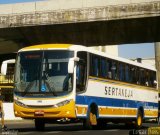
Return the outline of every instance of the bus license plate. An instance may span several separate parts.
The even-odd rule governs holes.
[[[36,116],[44,116],[44,111],[42,110],[36,110],[34,114]]]

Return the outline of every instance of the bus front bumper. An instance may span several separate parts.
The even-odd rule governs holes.
[[[75,103],[72,99],[70,102],[71,103],[66,104],[66,105],[54,108],[55,107],[51,108],[52,107],[48,108],[33,108],[25,107],[18,105],[15,103],[14,104],[14,113],[16,117],[29,118],[56,118],[54,119],[63,118],[76,118],[75,109]]]

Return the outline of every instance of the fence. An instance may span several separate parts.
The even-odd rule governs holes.
[[[0,74],[0,84],[1,94],[3,98],[3,102],[7,102],[8,103],[13,102],[13,84],[14,80],[13,82],[14,78],[14,75],[13,74],[9,74],[5,75]]]
[[[3,86],[10,85],[8,86],[13,85],[14,75],[10,74],[6,75],[0,75],[0,86]]]

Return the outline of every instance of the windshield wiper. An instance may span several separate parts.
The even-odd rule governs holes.
[[[50,87],[50,85],[48,81],[44,81],[46,84],[50,92],[53,93],[54,96],[58,96],[57,95],[55,92],[55,88],[54,87]]]
[[[44,81],[46,84],[50,92],[52,92],[54,96],[58,96],[57,95],[55,92],[56,90],[54,86],[54,83],[50,81],[48,74],[45,72],[45,74],[44,74],[47,80],[44,80]],[[49,84],[52,83],[52,85]]]
[[[24,92],[23,91],[23,96],[24,96],[28,93],[26,92],[30,92],[29,91],[32,87],[35,81],[35,80],[31,82],[27,85],[27,86]]]

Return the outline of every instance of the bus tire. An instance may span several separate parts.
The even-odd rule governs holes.
[[[43,131],[45,127],[45,123],[44,119],[35,119],[35,127],[37,131]]]
[[[94,129],[95,126],[96,128],[97,124],[97,113],[95,109],[96,108],[90,108],[88,114],[87,118],[83,120],[83,126],[84,128],[89,130]]]
[[[143,115],[141,110],[138,110],[137,118],[135,122],[135,127],[139,129],[140,128],[142,127],[143,119]]]
[[[157,119],[157,124],[160,125],[160,116],[158,116]]]
[[[125,122],[125,126],[127,129],[131,129],[135,126],[134,121],[128,121],[130,122]]]
[[[97,120],[97,124],[96,128],[99,129],[105,129],[107,125],[107,124],[106,120],[100,119]]]

